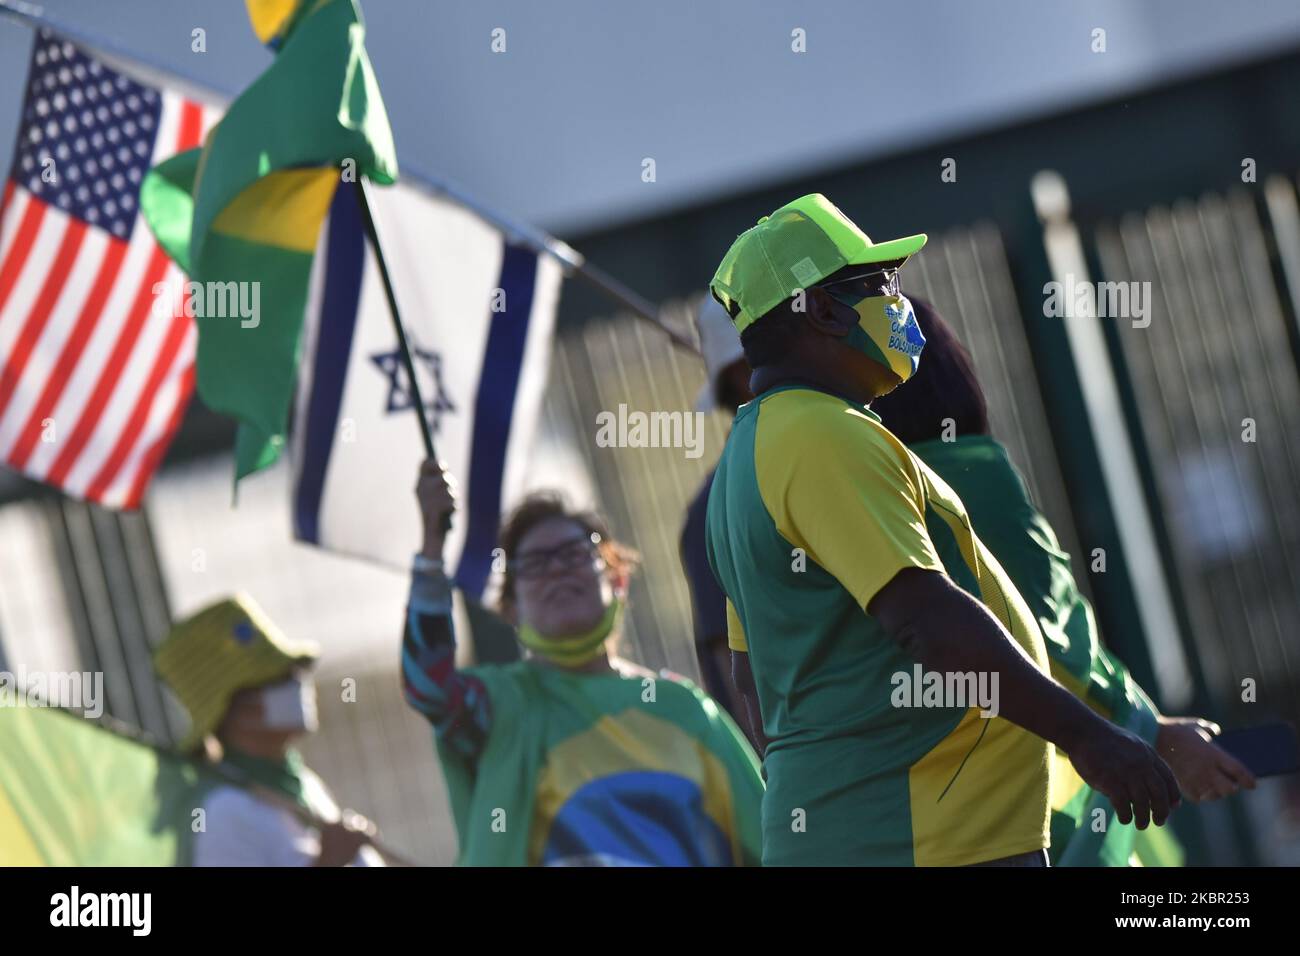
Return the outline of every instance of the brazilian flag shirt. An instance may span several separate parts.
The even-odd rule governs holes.
[[[708,556],[727,598],[732,649],[748,652],[768,743],[762,816],[764,865],[966,865],[1029,852],[1048,846],[1051,745],[1001,717],[983,717],[980,705],[953,706],[901,691],[920,668],[864,609],[901,569],[916,567],[943,573],[984,603],[1041,669],[1049,669],[1044,642],[1035,618],[997,562],[976,537],[958,495],[891,434],[870,409],[804,385],[770,390],[740,409],[717,470],[707,510]]]
[[[576,674],[523,662],[467,670],[489,690],[494,724],[477,761],[465,761],[440,748],[461,844],[463,863],[606,866],[642,865],[699,866],[757,865],[759,854],[758,818],[762,786],[757,762],[740,733],[716,704],[683,678],[663,672],[654,678]]]
[[[450,586],[444,577],[415,571],[412,580],[402,658],[406,701],[432,723],[459,840],[458,864],[478,866],[725,866],[758,864],[761,844],[759,820],[763,784],[757,759],[733,720],[687,679],[667,672],[584,674],[523,661],[456,669]]]

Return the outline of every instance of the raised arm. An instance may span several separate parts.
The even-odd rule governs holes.
[[[452,587],[444,571],[442,555],[445,533],[445,520],[455,509],[454,483],[436,462],[426,461],[422,466],[416,492],[421,508],[424,533],[423,547],[415,559],[406,616],[402,653],[402,667],[405,701],[431,722],[441,742],[459,755],[472,760],[483,750],[491,724],[491,703],[484,682],[455,668],[455,641],[452,617]]]

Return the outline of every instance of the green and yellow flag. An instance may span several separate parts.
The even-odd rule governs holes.
[[[96,723],[56,709],[0,706],[0,866],[168,866],[190,864],[194,814],[214,781],[194,764],[104,729]]]
[[[236,479],[275,462],[282,446],[293,387],[310,270],[320,228],[338,184],[364,176],[388,185],[397,179],[396,153],[378,85],[363,45],[364,29],[355,0],[246,0],[257,36],[278,50],[274,63],[234,102],[202,147],[173,157],[152,170],[141,187],[141,210],[160,244],[194,282],[221,293],[204,295],[205,303],[240,301],[239,315],[195,314],[198,327],[197,387],[206,405],[239,420],[236,448]]]

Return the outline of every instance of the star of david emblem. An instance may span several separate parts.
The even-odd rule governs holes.
[[[442,414],[455,413],[457,409],[446,389],[442,374],[442,356],[437,352],[425,349],[412,343],[410,347],[420,392],[433,434],[437,435]],[[410,411],[414,405],[414,399],[399,348],[371,355],[370,360],[388,379],[388,391],[385,412],[390,414]]]

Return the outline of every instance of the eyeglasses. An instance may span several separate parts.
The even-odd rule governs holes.
[[[819,284],[833,295],[846,295],[855,292],[868,296],[889,295],[901,295],[901,281],[898,267],[884,269],[870,271],[859,275]]]
[[[602,540],[599,533],[592,532],[586,537],[573,539],[550,548],[529,551],[508,562],[507,567],[521,580],[538,578],[548,574],[553,565],[557,571],[569,571],[590,563],[598,554],[598,547]]]

